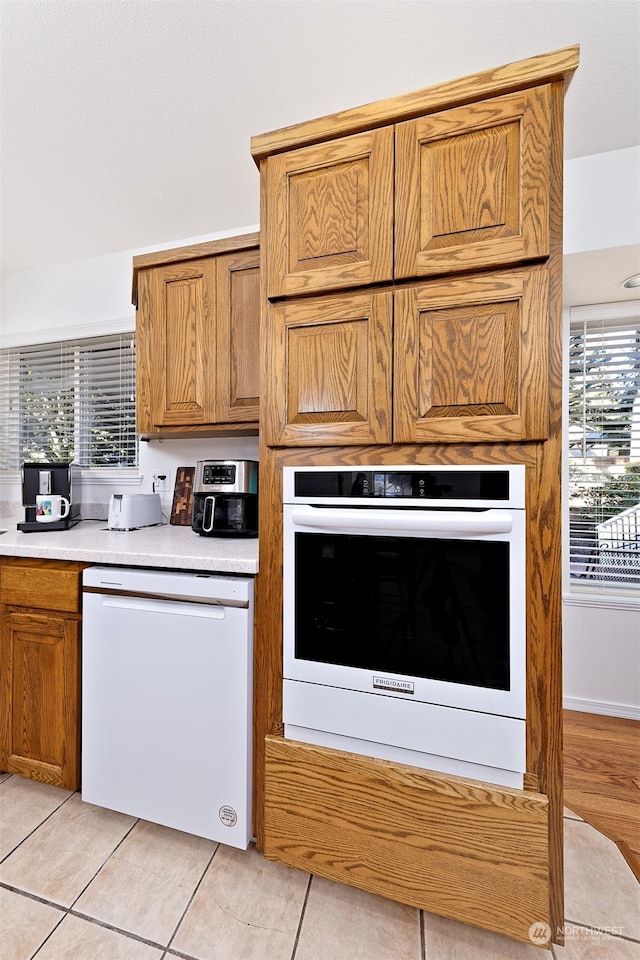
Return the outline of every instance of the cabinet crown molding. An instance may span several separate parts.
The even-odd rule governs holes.
[[[298,147],[324,141],[424,115],[444,109],[554,81],[563,81],[568,84],[579,63],[579,44],[568,47],[395,97],[352,108],[319,118],[286,127],[251,138],[251,153],[257,166],[268,156]]]

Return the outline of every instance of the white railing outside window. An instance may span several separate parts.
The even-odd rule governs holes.
[[[615,588],[640,589],[640,324],[640,304],[628,303],[592,308],[575,308],[571,310],[569,341],[569,416],[568,439],[569,513],[569,566],[572,586],[598,590]]]

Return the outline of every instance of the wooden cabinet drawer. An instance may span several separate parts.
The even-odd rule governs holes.
[[[5,558],[0,563],[0,602],[5,604],[74,613],[79,613],[81,609],[81,573],[85,565],[69,561],[58,561],[41,559]]]

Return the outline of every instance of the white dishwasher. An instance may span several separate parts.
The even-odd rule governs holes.
[[[82,800],[243,849],[252,838],[252,695],[253,579],[248,577],[92,566],[83,572]]]

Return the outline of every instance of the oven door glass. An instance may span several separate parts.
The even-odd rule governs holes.
[[[507,691],[510,683],[510,591],[509,587],[510,545],[509,541],[447,539],[295,532],[295,659]]]

